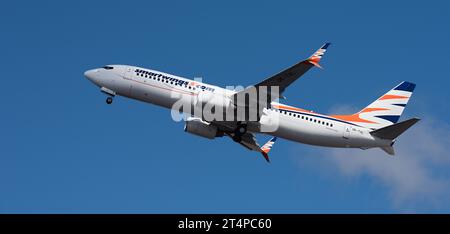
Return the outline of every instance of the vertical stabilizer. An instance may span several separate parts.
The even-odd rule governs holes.
[[[350,122],[360,126],[372,129],[378,129],[397,123],[407,104],[413,92],[416,85],[410,82],[404,81],[380,97],[365,108],[358,112],[354,114],[350,115],[333,115],[333,117]]]

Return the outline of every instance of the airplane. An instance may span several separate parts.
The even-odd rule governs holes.
[[[327,115],[284,104],[278,102],[286,88],[313,67],[323,68],[319,63],[331,43],[326,43],[308,58],[258,83],[243,90],[227,89],[155,70],[125,65],[109,65],[89,70],[84,73],[85,77],[99,87],[101,91],[107,95],[106,103],[111,105],[114,97],[118,95],[172,109],[177,102],[184,105],[180,112],[189,115],[185,120],[184,131],[202,137],[210,139],[226,136],[248,149],[259,152],[270,162],[268,154],[278,137],[300,143],[318,146],[342,148],[359,148],[364,150],[372,148],[380,148],[391,156],[395,154],[393,146],[400,135],[420,120],[418,117],[398,122],[413,92],[416,85],[405,80],[367,106],[356,113],[344,115]],[[209,103],[213,103],[217,109],[229,113],[235,117],[243,114],[244,118],[222,119],[206,119],[204,113],[197,114],[190,108],[204,107]],[[261,148],[256,139],[256,134],[264,134],[274,136],[266,143]],[[252,90],[256,93],[256,97],[245,94]],[[256,118],[249,118],[251,110],[256,114]],[[277,90],[269,93],[267,88]]]

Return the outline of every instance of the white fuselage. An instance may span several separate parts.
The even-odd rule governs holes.
[[[226,101],[235,91],[226,89],[162,72],[132,66],[114,65],[114,69],[109,70],[101,69],[88,70],[84,75],[98,86],[104,88],[112,95],[119,95],[135,99],[167,108],[172,108],[177,101],[185,105],[194,106],[198,100],[207,100],[228,106],[230,102]],[[361,127],[351,123],[328,116],[315,113],[294,107],[272,102],[272,108],[265,109],[264,113],[259,122],[261,129],[274,129],[269,132],[259,131],[257,132],[275,136],[297,142],[313,145],[332,147],[367,148],[389,146],[393,141],[376,138],[370,134],[371,129]]]

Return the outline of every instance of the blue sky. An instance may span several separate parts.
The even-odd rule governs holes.
[[[0,213],[204,213],[351,213],[450,212],[449,166],[450,162],[446,147],[450,143],[448,75],[450,46],[450,5],[444,1],[368,2],[306,1],[278,2],[208,1],[7,1],[0,10],[0,60],[2,71],[0,138]],[[287,104],[325,113],[341,110],[358,110],[403,80],[417,83],[417,88],[403,118],[418,116],[424,120],[397,142],[399,157],[390,158],[380,151],[343,150],[339,151],[297,144],[280,139],[271,152],[272,164],[266,164],[259,154],[249,151],[225,138],[211,141],[183,133],[183,123],[172,122],[169,110],[120,97],[110,106],[105,104],[103,94],[81,75],[85,70],[108,64],[131,64],[155,69],[190,78],[201,75],[205,82],[220,85],[251,85],[305,58],[327,41],[333,42],[322,62],[325,70],[313,69],[285,91]],[[262,135],[261,142],[269,138]]]

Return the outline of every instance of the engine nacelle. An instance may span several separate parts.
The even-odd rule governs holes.
[[[200,118],[188,118],[185,123],[184,131],[192,134],[210,139],[214,139],[217,135],[218,131],[217,127],[210,124],[201,120]]]

